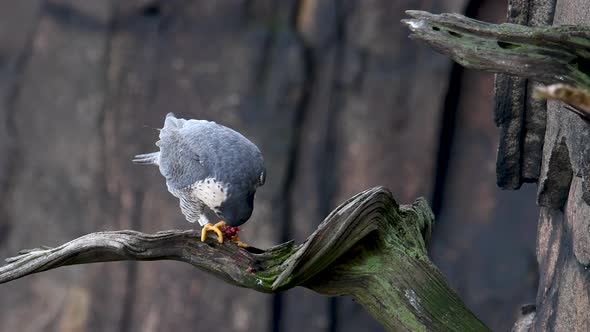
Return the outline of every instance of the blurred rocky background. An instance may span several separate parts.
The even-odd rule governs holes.
[[[45,245],[54,246],[93,231],[129,229],[151,232],[174,228],[189,228],[156,168],[136,167],[130,161],[134,154],[151,151],[166,112],[173,112],[182,117],[212,120],[239,130],[259,145],[265,156],[268,172],[267,184],[257,193],[255,213],[241,235],[250,244],[264,248],[292,238],[302,242],[338,203],[369,186],[388,186],[400,203],[409,203],[420,195],[428,198],[438,218],[431,245],[431,256],[469,307],[496,331],[509,331],[521,304],[534,302],[536,289],[535,233],[538,215],[534,185],[512,192],[498,190],[494,181],[497,135],[492,113],[493,75],[464,70],[431,50],[407,38],[408,32],[400,23],[406,9],[461,13],[489,22],[504,22],[507,4],[502,0],[360,0],[227,0],[205,1],[175,0],[150,1],[142,0],[0,0],[0,257],[10,257],[23,248]],[[62,268],[0,286],[0,331],[177,331],[346,332],[385,330],[349,298],[324,298],[302,288],[275,295],[259,294],[225,284],[185,264],[170,262],[129,262]]]

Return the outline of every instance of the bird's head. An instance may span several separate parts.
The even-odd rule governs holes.
[[[225,221],[228,225],[233,226],[238,226],[244,224],[250,217],[252,213],[254,200],[255,192],[250,192],[249,194],[243,195],[230,196],[216,211],[220,218]]]

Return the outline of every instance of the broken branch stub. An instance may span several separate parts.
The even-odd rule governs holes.
[[[433,214],[424,199],[419,199],[411,205],[398,206],[388,191],[380,186],[360,193],[338,207],[320,224],[315,232],[301,245],[287,242],[266,250],[252,248],[244,249],[227,242],[220,244],[212,240],[200,242],[198,232],[174,230],[150,234],[130,231],[99,232],[86,235],[55,248],[45,247],[23,251],[18,256],[7,259],[8,264],[0,268],[0,284],[28,275],[67,265],[126,260],[175,260],[185,262],[210,273],[229,283],[267,293],[286,290],[298,286],[306,287],[326,295],[349,295],[364,306],[373,316],[391,330],[428,331],[490,331],[487,327],[469,310],[447,284],[443,276],[427,257],[426,244],[433,222]]]
[[[572,108],[567,108],[567,109],[577,114],[586,120],[590,120],[590,91],[581,89],[575,87],[563,84],[555,84],[544,87],[540,86],[534,90],[533,98],[540,99],[548,99],[559,100],[567,104]]]

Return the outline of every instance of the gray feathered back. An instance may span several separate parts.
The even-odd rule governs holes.
[[[176,118],[173,114],[169,113],[159,134],[160,140],[155,144],[160,147],[160,152],[136,156],[134,162],[141,163],[149,163],[159,165],[160,171],[165,178],[169,190],[177,195],[179,189],[186,189],[198,183],[208,179],[227,188],[225,201],[221,205],[218,210],[223,212],[228,221],[243,222],[249,218],[252,208],[253,195],[258,187],[264,184],[265,174],[264,161],[261,153],[255,145],[239,133],[231,129],[213,122],[202,120],[188,120]]]
[[[166,118],[164,126],[160,132],[160,167],[162,174],[168,179],[171,186],[181,188],[208,177],[212,177],[224,183],[241,184],[248,187],[254,185],[259,186],[260,177],[264,172],[264,161],[258,148],[241,134],[231,129],[209,121],[201,120],[191,120],[177,119],[170,113]]]

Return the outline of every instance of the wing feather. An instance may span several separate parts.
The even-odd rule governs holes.
[[[210,173],[209,169],[205,166],[201,159],[198,148],[198,143],[188,141],[183,131],[187,120],[174,118],[169,115],[166,119],[164,127],[160,132],[160,139],[159,143],[160,151],[160,170],[162,174],[166,179],[168,186],[176,189],[185,188],[207,177]]]
[[[186,220],[192,223],[198,222],[204,212],[204,203],[200,200],[194,197],[189,186],[188,188],[178,189],[169,188],[169,190],[175,197],[179,198],[179,203],[182,214],[185,216]]]

